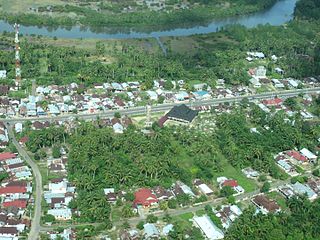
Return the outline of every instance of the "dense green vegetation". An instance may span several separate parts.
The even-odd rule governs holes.
[[[285,27],[261,26],[250,30],[240,26],[230,27],[218,33],[184,38],[170,39],[165,42],[168,52],[167,58],[159,51],[150,52],[144,48],[126,44],[112,46],[107,48],[103,42],[98,42],[94,51],[85,49],[76,49],[72,47],[60,47],[47,45],[45,40],[38,39],[37,43],[30,43],[26,38],[21,42],[22,73],[25,78],[37,78],[37,84],[64,84],[73,82],[84,83],[87,87],[97,82],[128,81],[141,81],[145,89],[153,86],[153,79],[163,78],[175,80],[184,79],[189,83],[195,81],[204,81],[214,86],[215,80],[219,78],[224,78],[228,84],[248,84],[249,77],[246,70],[256,64],[249,64],[245,59],[247,51],[263,51],[268,57],[274,54],[280,57],[276,64],[272,61],[266,61],[262,64],[267,66],[269,76],[275,76],[274,67],[281,67],[285,72],[285,77],[291,77],[300,78],[320,74],[320,42],[318,34],[320,25],[316,23],[293,21]],[[0,51],[0,66],[8,70],[9,78],[14,78],[14,51]],[[187,46],[185,51],[179,51],[179,45],[190,40],[197,43],[197,48],[194,52],[191,46]],[[113,60],[107,64],[101,60],[104,56]],[[8,38],[4,37],[3,42],[9,45]]]
[[[316,0],[300,0],[299,2],[298,0],[295,10],[295,17],[302,19],[314,19],[319,20],[320,18],[320,1]]]
[[[226,240],[233,240],[240,239],[253,240],[257,239],[266,240],[303,240],[307,239],[312,240],[320,239],[320,229],[318,225],[320,218],[320,201],[319,199],[312,203],[304,197],[299,198],[294,198],[289,200],[287,203],[291,213],[282,213],[275,215],[270,214],[266,215],[260,214],[254,215],[254,209],[247,210],[235,222],[228,231],[225,237]]]
[[[17,21],[26,25],[49,26],[70,26],[78,24],[95,28],[100,27],[120,26],[124,27],[141,26],[171,26],[174,24],[192,24],[202,22],[206,22],[214,18],[238,15],[255,12],[272,6],[278,0],[233,0],[231,4],[223,0],[206,1],[203,0],[199,1],[192,1],[192,7],[188,9],[180,9],[164,11],[153,11],[140,9],[139,11],[123,13],[121,8],[131,6],[121,1],[108,4],[103,3],[99,5],[101,11],[82,5],[73,5],[69,4],[63,5],[52,5],[49,11],[57,15],[43,15],[31,13],[24,13],[14,14],[10,12],[2,11],[0,17],[12,23]],[[38,9],[41,12],[47,12],[46,6]],[[70,17],[69,13],[73,13],[77,17]]]
[[[76,185],[79,196],[73,203],[73,208],[79,209],[82,213],[81,217],[87,221],[106,221],[110,213],[108,205],[105,201],[102,189],[108,187],[114,187],[121,189],[136,187],[161,185],[167,188],[176,180],[181,180],[188,184],[195,178],[200,178],[207,181],[214,181],[216,176],[225,176],[225,167],[222,163],[225,155],[228,163],[237,169],[240,175],[240,169],[250,166],[262,172],[269,173],[276,178],[282,178],[286,177],[275,164],[273,154],[296,147],[307,147],[313,151],[320,130],[318,125],[310,126],[296,116],[294,125],[284,122],[285,114],[280,112],[271,117],[267,117],[260,109],[252,107],[252,110],[238,110],[230,114],[223,114],[217,118],[217,131],[213,133],[201,133],[194,129],[176,128],[159,128],[154,124],[154,135],[146,136],[132,125],[124,134],[118,135],[114,134],[111,129],[88,123],[83,123],[77,128],[68,141],[71,145],[68,166],[69,178]],[[250,128],[254,124],[260,134],[250,132]],[[178,202],[184,205],[191,201],[188,199],[178,199]],[[246,119],[246,111],[251,117],[249,123]],[[271,128],[267,130],[262,127],[267,124]],[[237,174],[231,177],[237,178]]]

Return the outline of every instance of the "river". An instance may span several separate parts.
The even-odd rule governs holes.
[[[253,14],[237,17],[231,17],[219,20],[213,20],[208,24],[189,27],[179,27],[168,30],[156,30],[140,31],[129,29],[113,28],[95,29],[95,30],[78,26],[68,28],[51,28],[31,26],[20,26],[20,33],[32,35],[30,34],[42,35],[51,37],[66,38],[86,38],[109,39],[145,38],[152,37],[156,38],[170,36],[188,36],[196,34],[205,34],[215,32],[228,25],[235,24],[239,24],[251,28],[261,24],[268,24],[278,26],[292,20],[295,5],[298,0],[281,0],[274,5],[274,6],[267,10]],[[13,27],[8,23],[4,21],[0,21],[0,27],[1,31],[13,31]]]

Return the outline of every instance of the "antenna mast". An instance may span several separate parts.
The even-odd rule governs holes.
[[[19,29],[20,25],[16,23],[14,24],[15,32],[15,65],[15,69],[16,81],[15,83],[18,88],[19,88],[21,81],[21,71],[20,54],[19,37]]]

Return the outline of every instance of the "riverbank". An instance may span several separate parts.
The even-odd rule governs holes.
[[[279,1],[266,11],[262,11],[252,14],[235,17],[225,17],[219,20],[215,20],[205,25],[200,25],[180,27],[176,26],[170,30],[157,30],[151,27],[141,27],[140,31],[136,29],[123,27],[113,28],[110,27],[106,28],[96,28],[80,27],[78,26],[65,28],[55,27],[44,27],[28,26],[20,25],[20,34],[37,35],[41,35],[51,37],[64,38],[97,39],[121,39],[140,38],[138,39],[147,38],[159,38],[171,36],[179,37],[182,36],[189,36],[197,34],[206,34],[219,31],[227,26],[237,24],[242,25],[248,28],[252,28],[261,25],[270,24],[268,25],[278,26],[282,25],[292,20],[295,6],[297,0],[284,0]],[[0,20],[0,29],[3,31],[12,32],[13,30],[12,25],[6,22]]]
[[[90,27],[92,31],[102,31],[104,27],[113,28],[121,27],[125,31],[131,31],[132,29],[136,31],[145,31],[164,30],[180,27],[190,27],[201,24],[206,24],[215,19],[223,19],[227,17],[238,16],[255,13],[272,7],[278,0],[258,0],[254,4],[247,0],[242,1],[234,1],[230,3],[226,1],[217,1],[217,4],[210,3],[196,5],[187,9],[182,9],[167,11],[141,11],[125,13],[104,12],[95,10],[81,6],[71,5],[53,5],[48,12],[35,13],[21,8],[17,12],[15,7],[9,8],[12,11],[7,11],[4,4],[0,9],[0,19],[4,20],[10,23],[18,22],[23,25],[28,26],[63,27],[79,26],[86,27]]]

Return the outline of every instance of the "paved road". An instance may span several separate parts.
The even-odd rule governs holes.
[[[217,105],[221,103],[226,103],[239,102],[243,99],[247,97],[250,101],[259,100],[272,98],[276,96],[283,97],[290,97],[297,96],[302,93],[320,93],[320,87],[316,88],[299,89],[283,91],[275,92],[270,92],[252,95],[245,95],[236,97],[222,98],[218,98],[207,100],[199,100],[174,103],[165,104],[161,104],[152,106],[151,112],[164,112],[170,110],[173,106],[182,104],[183,103],[194,107],[208,105]],[[63,120],[67,120],[71,118],[75,118],[87,120],[94,119],[99,118],[97,117],[104,118],[113,117],[116,112],[119,112],[124,115],[141,115],[146,113],[145,107],[131,107],[133,108],[114,110],[109,110],[104,112],[88,114],[84,113],[72,114],[65,114],[57,116],[31,117],[27,117],[23,118],[21,117],[9,119],[5,119],[2,121],[9,123],[23,122],[28,120],[49,121]]]
[[[31,168],[32,169],[35,181],[35,188],[36,186],[35,196],[34,213],[30,232],[28,236],[28,240],[34,240],[38,239],[40,230],[41,207],[42,193],[42,177],[39,169],[36,163],[34,163],[27,153],[20,145],[17,141],[15,137],[11,126],[7,124],[6,126],[8,130],[9,136],[13,143],[17,149],[20,156],[28,163]]]

